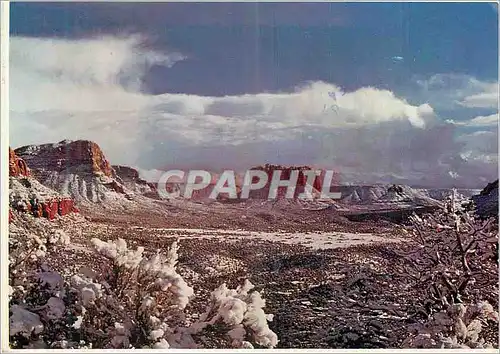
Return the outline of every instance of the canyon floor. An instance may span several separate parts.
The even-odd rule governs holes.
[[[144,246],[147,251],[164,250],[175,240],[179,240],[180,249],[179,268],[182,275],[195,289],[195,296],[186,313],[201,313],[211,291],[224,282],[234,287],[247,278],[261,291],[266,301],[266,312],[275,314],[270,326],[280,339],[279,348],[397,348],[406,336],[406,325],[413,321],[410,315],[417,313],[414,290],[410,289],[397,267],[398,257],[394,250],[399,245],[409,244],[400,227],[384,222],[349,222],[337,216],[329,209],[305,209],[301,206],[283,208],[263,205],[246,207],[247,213],[241,213],[242,206],[228,205],[180,204],[170,203],[170,210],[163,205],[149,211],[132,207],[116,213],[82,208],[81,214],[72,214],[52,220],[50,227],[61,228],[70,235],[72,242],[66,249],[50,256],[54,268],[68,275],[84,271],[105,272],[108,263],[90,250],[90,240],[95,237],[105,240],[124,238],[131,247]]]

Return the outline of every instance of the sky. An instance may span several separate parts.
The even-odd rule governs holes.
[[[157,178],[157,171],[182,168],[243,170],[264,163],[305,164],[339,171],[343,183],[405,183],[424,186],[480,188],[498,176],[498,11],[494,3],[70,3],[17,3],[11,3],[10,110],[10,140],[13,147],[72,139],[90,139],[99,144],[112,164],[123,164],[135,167],[150,180]]]

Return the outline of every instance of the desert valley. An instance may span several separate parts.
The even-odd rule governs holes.
[[[498,263],[498,180],[482,190],[436,190],[397,185],[340,186],[341,200],[262,199],[257,197],[239,201],[209,200],[203,193],[191,199],[161,199],[158,192],[159,185],[142,179],[134,168],[113,165],[94,142],[65,140],[58,143],[25,146],[9,151],[10,194],[9,198],[11,346],[18,348],[92,348],[171,347],[216,348],[246,347],[309,348],[498,347]],[[472,237],[469,264],[461,263],[456,249],[437,240],[453,230],[456,220],[445,212],[451,201],[461,207],[464,237],[459,247],[466,245],[466,237]],[[170,279],[160,290],[141,289],[141,270],[160,253],[168,255],[160,264],[170,264],[169,272],[155,273],[158,279]],[[430,263],[424,255],[410,258],[424,248],[413,230],[418,222],[432,249],[426,257],[439,256]],[[144,299],[154,302],[146,320],[139,315]],[[434,298],[423,291],[428,286],[443,294]],[[448,219],[449,225],[434,222],[426,216]],[[428,330],[433,320],[446,330]],[[118,310],[114,312],[107,309],[112,298]],[[465,326],[464,334],[455,325],[458,320]],[[258,292],[249,292],[248,280]],[[454,301],[460,295],[464,305]]]
[[[9,145],[9,177],[4,168],[4,246],[3,301],[2,350],[71,349],[83,352],[90,350],[185,349],[284,349],[387,349],[460,349],[499,352],[498,125],[498,5],[492,2],[206,2],[43,2],[1,1],[1,49],[0,82],[4,155]]]

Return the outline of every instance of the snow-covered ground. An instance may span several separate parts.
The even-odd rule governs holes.
[[[154,228],[158,236],[174,236],[180,239],[205,238],[222,238],[226,241],[232,241],[236,242],[245,239],[260,240],[265,241],[286,243],[291,245],[296,244],[316,249],[330,249],[347,247],[356,245],[378,243],[399,242],[403,240],[392,237],[384,237],[384,235],[376,235],[369,233],[328,232],[299,232],[293,233],[281,231],[282,232],[258,232],[239,230],[229,230],[217,229],[213,230],[201,229],[169,228]],[[135,229],[141,229],[141,227],[135,227]]]

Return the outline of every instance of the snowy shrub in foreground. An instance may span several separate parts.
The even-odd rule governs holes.
[[[92,242],[97,251],[108,258],[113,262],[113,275],[106,281],[116,296],[112,299],[129,310],[132,316],[114,324],[115,328],[111,346],[115,348],[132,346],[137,347],[166,348],[170,347],[181,348],[196,348],[207,327],[217,327],[227,333],[220,333],[219,343],[225,347],[246,348],[253,347],[251,342],[263,347],[273,347],[277,345],[277,337],[268,327],[267,322],[270,318],[262,309],[266,304],[258,292],[248,293],[254,287],[249,281],[235,290],[228,289],[224,283],[213,292],[207,310],[195,323],[186,324],[183,312],[194,294],[193,290],[176,271],[178,245],[174,241],[166,255],[158,253],[145,258],[143,248],[139,247],[135,250],[129,250],[123,238],[113,242],[93,239]],[[102,299],[98,296],[96,302]]]
[[[98,239],[91,239],[94,250],[108,259],[111,271],[105,275],[75,274],[67,280],[44,264],[40,246],[65,245],[70,239],[62,232],[46,232],[43,239],[38,236],[31,237],[23,244],[15,231],[12,236],[13,251],[9,293],[10,303],[10,345],[14,348],[201,348],[210,343],[222,348],[251,348],[255,346],[271,348],[278,344],[277,336],[269,328],[267,323],[273,317],[264,313],[265,302],[249,281],[236,289],[228,289],[224,283],[213,292],[205,312],[195,321],[191,320],[186,308],[195,293],[177,271],[178,246],[175,241],[165,254],[159,252],[148,256],[142,246],[132,251],[123,239],[105,242]],[[24,272],[17,270],[22,265]]]
[[[404,343],[405,347],[446,348],[484,348],[493,346],[482,338],[483,330],[498,331],[498,314],[488,301],[498,301],[498,225],[494,224],[494,219],[485,221],[474,218],[473,212],[465,209],[460,201],[455,198],[455,191],[442,212],[421,217],[414,215],[411,229],[416,245],[415,249],[404,255],[408,265],[406,269],[407,275],[414,280],[416,286],[424,291],[425,298],[423,300],[425,307],[421,310],[427,315],[427,322],[414,324],[410,329],[411,335]],[[498,340],[494,345],[498,348]]]
[[[49,221],[25,215],[19,215],[16,222],[10,225],[9,250],[9,291],[10,313],[10,343],[12,347],[37,348],[47,348],[46,342],[54,343],[58,341],[58,336],[66,337],[67,317],[67,289],[63,278],[59,273],[50,271],[46,257],[48,250],[56,251],[59,247],[63,247],[70,242],[69,236],[61,230],[54,230],[48,226]]]
[[[492,343],[486,343],[484,339],[480,337],[483,327],[487,326],[489,320],[498,322],[498,314],[488,302],[481,302],[467,306],[460,304],[449,305],[446,309],[433,314],[430,320],[423,324],[416,324],[409,327],[411,334],[402,345],[406,347],[434,348],[439,347],[448,349],[469,348],[493,348]]]
[[[197,333],[208,326],[221,325],[229,329],[227,333],[231,340],[231,346],[239,348],[253,348],[252,342],[261,346],[271,348],[277,345],[278,341],[276,334],[269,329],[267,321],[272,321],[273,316],[265,314],[263,310],[265,306],[265,300],[261,298],[260,293],[256,292],[248,293],[254,287],[247,279],[244,284],[235,290],[228,289],[225,283],[212,293],[209,306],[198,322],[191,326],[190,333]]]

